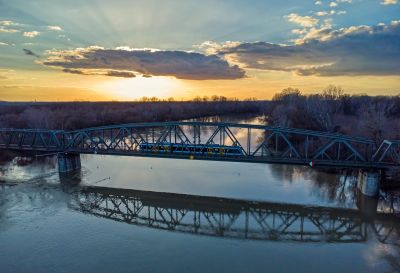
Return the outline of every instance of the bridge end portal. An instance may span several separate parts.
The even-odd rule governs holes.
[[[65,174],[75,172],[81,169],[81,167],[80,154],[74,153],[59,153],[58,156],[58,169],[60,174]]]

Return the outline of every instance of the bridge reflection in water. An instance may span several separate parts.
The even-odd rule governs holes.
[[[394,214],[376,213],[377,201],[373,199],[364,199],[357,202],[363,207],[359,210],[349,209],[320,207],[264,202],[247,201],[234,199],[167,193],[120,189],[101,187],[87,187],[75,195],[70,205],[74,210],[93,215],[131,224],[166,230],[203,235],[240,239],[282,241],[344,243],[355,242],[364,242],[373,237],[382,243],[400,246],[400,218]]]

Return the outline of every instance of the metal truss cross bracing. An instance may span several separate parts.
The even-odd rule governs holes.
[[[386,140],[377,146],[372,140],[331,133],[260,125],[225,123],[193,122],[164,122],[162,123],[143,123],[116,125],[82,129],[74,131],[46,130],[0,129],[0,149],[27,150],[42,152],[77,153],[86,153],[117,155],[162,157],[247,162],[257,162],[325,166],[340,167],[375,168],[381,169],[400,165],[400,141],[392,141]]]

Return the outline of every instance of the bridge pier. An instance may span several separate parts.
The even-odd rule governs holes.
[[[365,170],[360,169],[359,171],[357,183],[357,187],[362,194],[368,196],[372,197],[376,197],[378,195],[379,191],[381,177],[381,173],[379,171],[375,171]]]
[[[59,153],[58,156],[58,167],[59,173],[64,173],[62,174],[73,172],[81,169],[81,167],[80,154],[72,153]]]

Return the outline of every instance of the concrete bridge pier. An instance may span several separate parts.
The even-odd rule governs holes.
[[[74,172],[81,169],[81,167],[80,154],[74,153],[59,153],[58,156],[58,169],[60,174],[64,174]]]
[[[375,197],[378,195],[379,191],[381,177],[381,173],[379,171],[365,170],[360,169],[359,171],[357,183],[357,187],[360,192],[364,195],[371,197]]]

